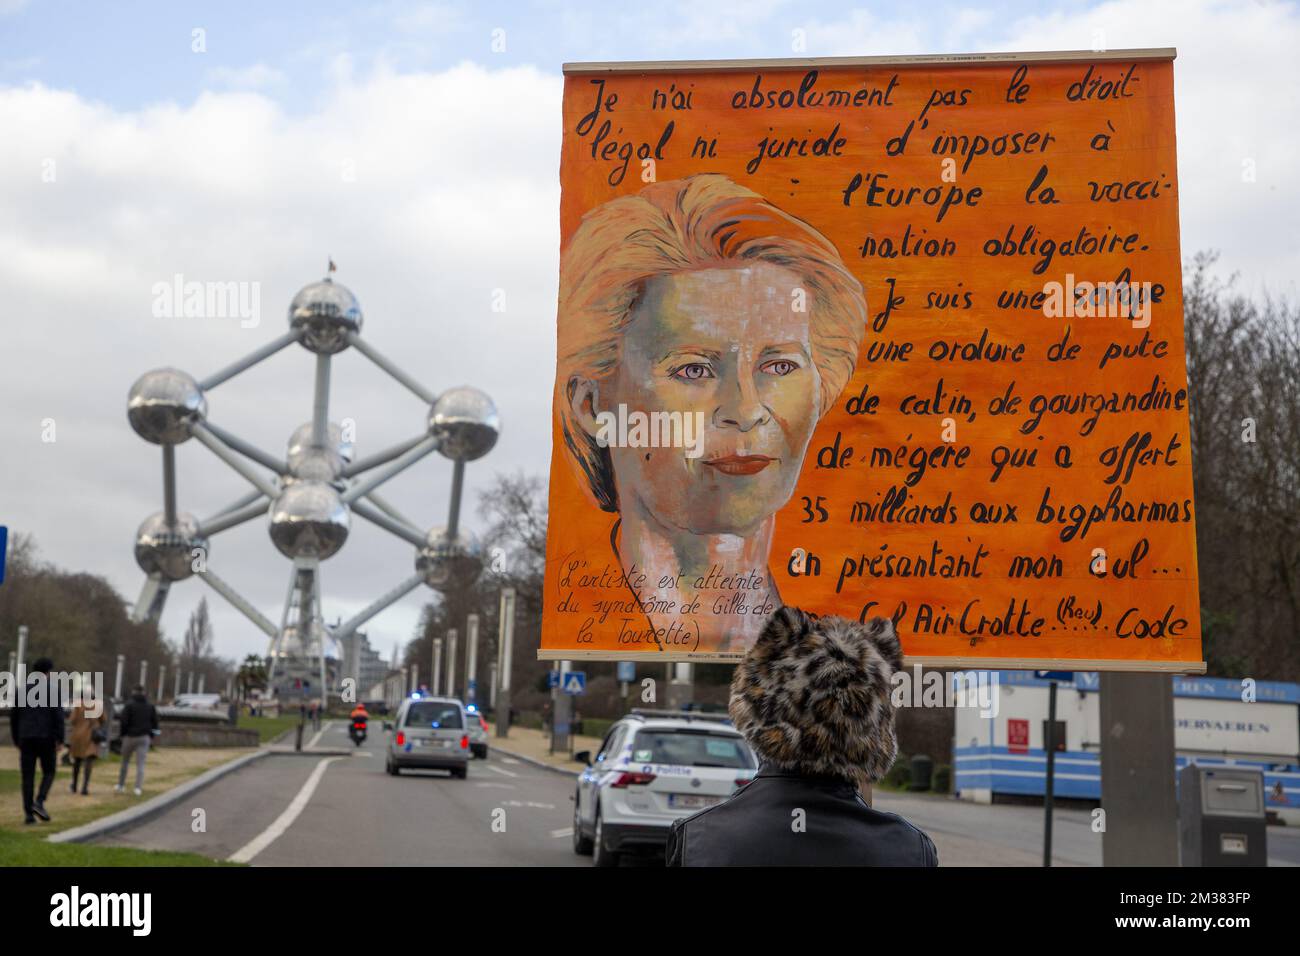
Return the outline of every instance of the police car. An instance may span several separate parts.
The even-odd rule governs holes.
[[[750,781],[756,771],[756,761],[750,748],[724,715],[669,711],[635,710],[612,726],[594,757],[588,750],[574,756],[588,765],[578,778],[573,825],[573,850],[580,855],[592,855],[596,866],[617,866],[623,854],[649,851],[663,853],[672,822],[723,800]]]

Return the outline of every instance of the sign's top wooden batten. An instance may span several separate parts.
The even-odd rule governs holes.
[[[1057,63],[1113,61],[1170,61],[1176,58],[1176,47],[1163,47],[1094,51],[1002,52],[959,54],[896,55],[882,56],[660,61],[578,62],[563,64],[563,74],[682,72],[703,72],[823,68],[907,66],[919,67],[941,65],[971,65],[1017,63]]]

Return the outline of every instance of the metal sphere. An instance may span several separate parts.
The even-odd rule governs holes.
[[[208,541],[198,534],[198,522],[191,514],[179,513],[174,525],[169,525],[164,514],[160,512],[147,517],[137,531],[134,552],[137,563],[146,574],[159,574],[163,579],[175,582],[190,577],[194,571],[194,549],[199,548],[206,552]]]
[[[203,420],[207,413],[207,402],[202,390],[194,378],[182,371],[172,368],[162,368],[145,373],[131,387],[128,398],[127,411],[129,421],[136,433],[149,442],[164,445],[182,443],[190,437],[189,424]]]
[[[289,623],[283,630],[275,656],[284,659],[301,659],[306,657],[307,653],[302,640],[299,634],[297,626]]]
[[[325,658],[336,660],[340,658],[338,641],[334,636],[333,630],[318,619],[311,625],[311,629],[305,637],[301,635],[297,624],[288,624],[284,629],[278,649],[275,656],[282,659],[303,660],[317,657],[318,646],[323,636]],[[313,633],[319,629],[320,634]]]
[[[289,323],[291,328],[303,330],[301,343],[310,351],[320,354],[334,354],[348,347],[347,336],[348,332],[360,332],[363,320],[362,311],[354,294],[343,285],[335,283],[329,277],[308,285],[296,294],[289,307]]]
[[[485,393],[468,385],[449,389],[437,398],[431,408],[428,421],[429,433],[440,440],[439,451],[449,459],[463,462],[475,460],[487,454],[494,446],[499,436],[500,426],[499,416],[492,399]]]
[[[470,586],[478,577],[483,566],[476,545],[464,536],[458,536],[454,541],[447,538],[443,528],[434,528],[428,533],[426,545],[417,552],[415,568],[429,587],[447,593]]]
[[[302,480],[289,483],[274,501],[269,511],[270,535],[277,549],[288,558],[313,557],[323,560],[332,556],[345,544],[350,527],[350,513],[335,489],[322,481]]]
[[[287,449],[287,459],[290,475],[296,479],[332,482],[338,478],[344,465],[352,461],[354,452],[352,441],[344,441],[342,428],[333,422],[328,425],[328,447],[320,448],[312,445],[312,425],[309,421],[292,432]]]

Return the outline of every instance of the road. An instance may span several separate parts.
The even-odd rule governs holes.
[[[490,751],[489,759],[471,761],[468,779],[458,780],[441,771],[406,771],[394,778],[384,771],[385,734],[379,729],[353,754],[339,759],[278,753],[255,761],[136,827],[108,835],[95,842],[149,849],[186,850],[225,860],[253,843],[256,852],[246,861],[259,866],[416,865],[551,866],[590,865],[590,858],[574,855],[571,843],[574,779]],[[343,722],[326,724],[317,745],[323,748],[352,748]],[[282,830],[283,816],[306,795],[300,813]],[[304,791],[314,773],[317,778],[314,790]],[[202,832],[196,832],[195,820],[203,822]]]
[[[275,754],[253,762],[138,826],[100,838],[94,842],[143,848],[189,851],[220,859],[238,858],[259,866],[417,865],[588,866],[591,858],[574,855],[571,844],[574,779],[490,750],[489,759],[471,761],[467,781],[436,771],[409,771],[392,778],[383,771],[386,735],[379,729],[362,748],[353,750],[343,722],[330,722],[312,745],[350,752],[345,757]],[[947,865],[1034,865],[1041,859],[1042,807],[973,804],[935,796],[876,791],[875,807],[899,814],[932,835]],[[1101,865],[1101,835],[1092,831],[1089,812],[1058,807],[1054,815],[1054,858],[1059,865]],[[1300,865],[1300,828],[1268,828],[1270,865]],[[654,862],[626,859],[628,866]]]

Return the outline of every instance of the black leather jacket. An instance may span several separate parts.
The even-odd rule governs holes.
[[[727,800],[674,823],[667,844],[668,866],[747,866],[780,865],[842,866],[937,866],[937,854],[930,837],[898,816],[869,808],[851,782],[835,777],[818,777],[762,767],[752,781]]]

